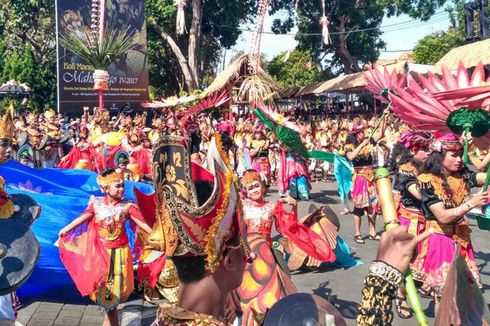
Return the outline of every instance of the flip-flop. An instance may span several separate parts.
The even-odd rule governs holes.
[[[354,238],[355,242],[359,244],[364,244],[365,242],[362,236],[360,235],[356,235]]]
[[[376,235],[372,236],[374,235],[369,235],[368,238],[370,240],[374,240],[379,241],[381,237],[377,234]]]

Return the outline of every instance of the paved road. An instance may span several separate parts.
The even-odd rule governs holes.
[[[345,270],[336,268],[326,267],[314,272],[297,272],[292,275],[293,280],[301,292],[313,293],[326,297],[335,298],[335,304],[346,319],[348,325],[355,325],[355,318],[364,278],[368,272],[369,264],[374,258],[376,251],[377,241],[366,240],[366,244],[362,245],[356,243],[353,239],[353,222],[351,216],[339,216],[341,223],[340,235],[351,247],[353,255],[365,264]],[[64,325],[69,326],[84,325],[82,326],[100,325],[102,320],[102,311],[86,299],[80,297],[75,289],[71,287],[46,294],[41,297],[25,299],[21,302],[25,305],[19,312],[19,320],[23,325],[34,326]],[[144,302],[135,296],[121,308],[122,325],[150,325],[154,318],[156,311],[156,307]],[[321,182],[313,185],[311,202],[299,202],[299,215],[306,214],[310,204],[329,204],[337,213],[343,210],[336,192],[336,183],[329,183]],[[490,255],[485,248],[488,233],[477,228],[475,220],[469,220],[470,224],[473,228],[472,238],[485,290],[489,289],[490,279],[490,269],[488,265]],[[434,320],[433,304],[427,299],[422,299],[422,303],[431,324]],[[399,319],[395,314],[394,325],[406,326],[417,325],[415,318],[408,320]],[[381,217],[378,217],[377,229],[381,232],[383,225]],[[362,232],[367,235],[367,224],[363,220]],[[269,193],[270,198],[278,198],[273,188]],[[487,302],[490,302],[489,290],[484,295]]]

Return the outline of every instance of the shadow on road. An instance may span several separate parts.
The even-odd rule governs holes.
[[[356,319],[358,312],[358,304],[355,302],[339,299],[335,296],[331,294],[332,290],[328,286],[328,282],[322,282],[317,289],[312,290],[313,294],[317,295],[323,298],[328,301],[336,307],[340,312],[344,318],[351,319]]]
[[[74,285],[70,284],[62,287],[47,291],[42,292],[28,297],[22,297],[20,298],[22,306],[26,306],[31,303],[39,301],[46,302],[59,303],[63,303],[78,304],[85,305],[93,302],[87,297],[82,297]]]
[[[490,253],[484,253],[480,251],[476,251],[474,252],[476,260],[481,260],[482,262],[482,263],[478,265],[479,272],[482,274],[490,275],[490,271],[486,270],[484,271],[486,268],[490,259]]]
[[[329,190],[322,190],[311,194],[311,200],[321,204],[331,205],[340,203],[338,196],[337,191]]]

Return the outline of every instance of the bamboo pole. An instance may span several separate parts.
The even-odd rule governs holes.
[[[388,169],[384,168],[378,168],[376,171],[376,181],[377,189],[386,231],[388,231],[399,225],[392,189],[391,179],[390,178]],[[407,295],[419,325],[425,326],[429,325],[421,304],[413,278],[409,270],[405,277],[405,286]]]

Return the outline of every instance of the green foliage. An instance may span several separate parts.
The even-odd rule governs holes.
[[[287,52],[284,52],[272,59],[268,67],[268,73],[283,86],[304,86],[319,81],[320,72],[317,66],[313,63],[314,61],[311,51],[294,49],[290,54],[288,59],[285,63],[284,60]]]
[[[461,30],[454,28],[450,28],[448,31],[436,33],[427,36],[420,40],[415,47],[412,54],[412,57],[416,63],[427,64],[434,64],[438,61],[448,52],[452,49],[465,44],[465,38]]]
[[[375,61],[379,57],[380,51],[387,45],[381,40],[382,32],[380,28],[384,16],[399,15],[403,13],[422,20],[426,20],[447,1],[444,0],[323,0],[325,5],[325,13],[330,23],[329,27],[332,43],[328,45],[323,44],[321,37],[321,26],[319,22],[322,15],[322,8],[318,0],[303,0],[298,2],[298,11],[294,10],[294,2],[289,0],[275,0],[269,13],[285,12],[280,19],[276,19],[273,23],[273,31],[277,33],[285,33],[290,31],[295,24],[298,28],[296,39],[299,43],[299,49],[311,51],[316,63],[329,75],[343,72],[348,73],[360,71],[362,64]]]
[[[56,100],[56,58],[55,25],[55,1],[47,0],[28,1],[24,0],[3,0],[0,12],[0,84],[10,79],[15,79],[20,82],[27,84],[32,90],[28,105],[34,109],[43,109],[47,107],[54,107]]]
[[[386,12],[389,17],[395,15],[406,14],[413,18],[421,19],[423,21],[429,20],[431,16],[435,13],[437,9],[443,6],[448,0],[377,0],[376,2],[380,5],[385,7]]]
[[[27,84],[33,90],[29,99],[30,101],[29,105],[35,109],[43,109],[46,105],[50,105],[55,102],[55,93],[53,93],[51,85],[56,83],[56,79],[54,75],[49,79],[45,79],[51,75],[45,71],[54,67],[42,67],[36,58],[31,46],[29,44],[24,47],[22,54],[15,50],[8,56],[3,56],[4,60],[0,65],[2,69],[0,77],[0,83],[4,83],[12,79]]]
[[[148,29],[148,61],[150,72],[150,83],[152,87],[152,93],[159,97],[175,95],[185,87],[184,77],[180,69],[178,60],[174,52],[167,42],[155,30],[151,24],[156,25],[173,39],[183,55],[188,58],[189,33],[179,36],[175,35],[176,8],[173,0],[145,1],[146,18]],[[208,0],[202,2],[202,18],[200,31],[197,44],[197,63],[198,69],[197,73],[200,84],[207,84],[202,81],[211,81],[217,67],[220,63],[220,55],[223,48],[231,48],[236,42],[241,32],[239,28],[241,23],[249,21],[254,17],[256,6],[256,0],[231,1],[227,0]],[[190,24],[192,20],[192,1],[188,1],[185,9],[186,23],[187,30],[190,30]]]
[[[451,23],[451,27],[446,31],[437,32],[427,36],[418,41],[412,53],[412,57],[416,63],[425,64],[435,64],[448,52],[452,49],[461,46],[465,44],[464,27],[464,14],[463,7],[466,0],[452,0],[452,3],[447,6],[446,9],[450,17]]]

